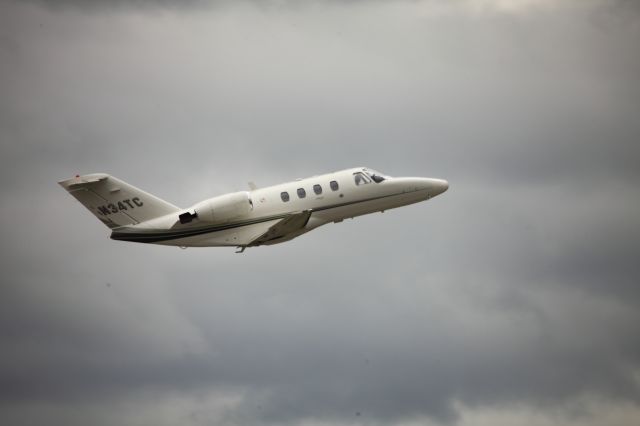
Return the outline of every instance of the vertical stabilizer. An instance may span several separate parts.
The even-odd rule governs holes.
[[[107,174],[97,173],[75,177],[58,183],[95,215],[101,221],[110,228],[115,228],[127,225],[132,225],[171,213],[180,211],[178,207]]]

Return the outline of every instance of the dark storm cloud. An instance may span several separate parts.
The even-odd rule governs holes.
[[[438,423],[464,421],[467,409],[526,405],[540,415],[566,409],[583,395],[594,395],[613,407],[638,403],[640,271],[635,258],[640,249],[637,167],[640,99],[637,12],[624,2],[475,3],[424,2],[325,4],[267,9],[249,4],[189,13],[159,4],[167,13],[147,14],[149,7],[116,6],[116,14],[87,13],[70,1],[65,8],[5,3],[0,34],[2,178],[3,280],[0,301],[0,395],[3,423],[19,424],[159,424],[361,423],[385,424],[429,418]],[[428,203],[326,227],[285,245],[248,250],[242,257],[224,249],[178,249],[115,243],[107,239],[108,231],[54,183],[77,172],[106,171],[180,205],[243,187],[249,179],[263,185],[355,165],[368,165],[393,175],[427,175],[449,179],[452,190]],[[595,413],[583,423],[604,423]]]

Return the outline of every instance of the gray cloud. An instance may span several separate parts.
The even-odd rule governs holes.
[[[638,203],[639,70],[637,11],[629,3],[565,2],[513,8],[507,3],[380,2],[322,3],[266,8],[247,3],[220,8],[114,7],[113,13],[86,13],[105,9],[14,3],[0,5],[0,113],[3,279],[0,297],[0,419],[11,424],[329,424],[475,423],[516,412],[523,424],[540,424],[539,418],[601,425],[612,419],[628,419],[638,412],[640,347],[637,331],[640,294]],[[178,249],[111,242],[106,229],[54,183],[77,172],[106,171],[180,205],[243,187],[249,179],[263,185],[356,165],[368,165],[393,175],[425,175],[449,179],[452,190],[428,203],[329,226],[284,245],[248,250],[242,257],[224,249]],[[588,399],[582,418],[574,413]]]

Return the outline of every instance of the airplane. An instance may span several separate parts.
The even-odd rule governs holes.
[[[446,180],[429,178],[391,177],[365,167],[358,167],[262,188],[249,181],[250,190],[230,193],[201,201],[186,209],[182,209],[103,172],[78,176],[57,182],[112,230],[110,238],[114,240],[185,247],[211,247],[228,246],[237,247],[240,254],[248,247],[277,244],[291,240],[324,224],[341,222],[345,219],[399,207],[427,200],[446,191],[450,185]]]

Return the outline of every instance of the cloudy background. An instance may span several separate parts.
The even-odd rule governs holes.
[[[279,1],[275,2],[40,1],[0,4],[0,246],[0,423],[10,425],[496,425],[633,425],[640,416],[640,9],[634,1]],[[248,180],[265,185],[363,164],[395,176],[427,176],[448,179],[452,187],[444,195],[425,203],[327,226],[283,245],[250,249],[241,256],[223,248],[181,249],[110,241],[108,230],[55,183],[77,173],[108,172],[183,207],[210,196],[245,188]]]

